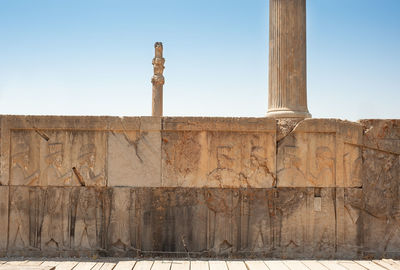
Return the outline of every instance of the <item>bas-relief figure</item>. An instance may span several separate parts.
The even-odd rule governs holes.
[[[228,189],[220,190],[208,189],[206,197],[206,204],[208,208],[208,232],[207,239],[208,245],[208,250],[217,254],[226,254],[236,250],[237,242],[236,244],[237,239],[236,235],[237,229],[237,225],[235,221],[235,213],[239,205],[239,191],[235,191]]]
[[[70,186],[72,183],[72,170],[64,171],[63,162],[64,151],[63,150],[63,143],[48,143],[48,153],[46,157],[47,167],[45,168],[41,177],[41,186]]]
[[[253,187],[257,188],[266,187],[273,187],[275,182],[275,173],[273,169],[275,163],[273,159],[274,157],[274,150],[271,135],[266,133],[254,134],[241,134],[235,135],[225,132],[219,133],[211,133],[210,154],[216,156],[209,162],[210,170],[207,176],[207,185],[211,187]]]
[[[101,186],[104,182],[104,175],[102,172],[98,174],[96,174],[94,168],[95,168],[96,156],[96,146],[93,144],[85,144],[87,145],[83,145],[80,149],[78,160],[78,164],[79,164],[78,170],[82,176],[84,181],[85,185],[92,186]]]
[[[361,254],[363,238],[362,233],[363,227],[362,212],[364,202],[363,201],[363,193],[362,188],[337,188],[336,191],[337,197],[336,201],[337,231],[337,254],[339,257],[350,258],[356,258]]]
[[[11,185],[40,186],[76,186],[80,184],[76,176],[73,175],[72,167],[76,164],[78,171],[88,186],[96,185],[98,186],[105,185],[105,159],[106,137],[104,132],[91,132],[51,131],[46,131],[47,140],[44,139],[34,131],[29,130],[11,132],[11,162],[10,179]]]
[[[345,143],[344,149],[343,162],[343,177],[345,182],[345,186],[357,186],[362,187],[362,159],[361,148],[356,146],[352,146]]]
[[[89,189],[79,188],[76,192],[75,196],[77,201],[76,213],[74,227],[75,228],[73,240],[75,250],[76,249],[92,249],[96,250],[99,246],[98,237],[99,232],[97,227],[101,225],[101,222],[98,218],[98,202],[99,200],[97,192],[92,188]]]
[[[267,186],[272,187],[275,183],[275,178],[273,173],[269,167],[269,161],[265,153],[265,149],[260,146],[252,146],[250,152],[249,163],[244,170],[240,173],[241,183],[243,186],[243,182],[246,182],[248,187],[263,187]]]
[[[275,246],[283,256],[298,253],[302,253],[306,237],[305,221],[307,213],[307,206],[306,202],[307,198],[307,194],[305,190],[285,189],[279,189],[275,195],[275,212],[277,225],[275,223]]]
[[[69,227],[68,221],[69,207],[71,207],[69,200],[69,189],[59,188],[54,187],[50,187],[46,189],[45,205],[43,223],[41,237],[41,250],[47,250],[54,251],[65,250],[66,248],[70,248],[67,241],[69,238],[68,234],[70,226]]]
[[[384,152],[368,149],[364,149],[363,154],[363,169],[365,176],[363,180],[363,187],[365,206],[363,210],[364,232],[364,243],[367,250],[375,251],[379,254],[383,254],[393,252],[398,252],[397,248],[400,244],[400,239],[399,235],[400,229],[400,205],[399,180],[400,164],[398,155],[391,154]]]
[[[21,250],[25,249],[32,250],[39,250],[40,246],[40,235],[43,218],[43,198],[42,190],[38,188],[22,187],[13,187],[10,191],[10,207],[9,224],[13,224],[9,228],[9,237],[8,246],[10,250]]]
[[[307,240],[308,244],[304,245],[311,247],[310,251],[313,257],[317,258],[328,257],[332,258],[335,253],[335,232],[336,224],[335,219],[336,215],[335,202],[335,190],[332,188],[310,188],[308,195],[308,203],[307,216],[308,216],[306,228],[307,232]]]
[[[300,159],[297,155],[296,150],[296,146],[292,146],[288,145],[289,146],[284,146],[283,151],[283,167],[277,171],[277,175],[279,186],[287,186],[306,185],[306,178],[303,172],[300,167],[301,166]]]
[[[275,165],[275,141],[273,133],[240,133],[220,131],[189,131],[169,132],[163,132],[163,144],[162,148],[163,162],[163,184],[170,186],[205,187],[222,187],[226,188],[241,187],[272,187],[275,181],[275,173],[274,169]]]
[[[196,178],[200,177],[199,173],[203,170],[202,166],[203,166],[201,158],[202,152],[207,151],[206,138],[206,132],[183,131],[181,132],[163,132],[162,146],[163,152],[162,150],[163,159],[162,157],[163,167],[163,183],[167,186],[178,186],[189,187],[196,184]]]
[[[261,252],[266,253],[271,252],[273,247],[274,231],[273,229],[275,216],[273,204],[273,190],[253,190],[243,191],[244,202],[249,210],[241,214],[241,219],[244,219],[245,226],[242,225],[240,229],[246,233],[241,240],[246,242],[246,245],[241,247],[252,252]]]
[[[30,146],[32,138],[30,138],[30,133],[20,132],[12,132],[11,168],[10,177],[11,181],[11,185],[26,185],[31,186],[38,185],[38,182],[40,174],[40,170],[37,168],[31,168],[37,165],[33,162],[35,162],[34,153],[31,152],[32,150]]]
[[[278,161],[277,172],[277,179],[278,187],[311,187],[315,186],[322,187],[331,187],[335,186],[335,174],[336,162],[334,146],[335,144],[335,138],[331,135],[325,135],[303,134],[302,133],[295,135],[290,135],[284,139],[278,148],[277,163]]]
[[[311,171],[309,176],[313,179],[309,181],[312,182],[316,187],[319,183],[323,185],[328,185],[334,182],[335,160],[334,154],[332,152],[329,147],[321,146],[316,149],[315,158],[316,169],[316,173],[314,175]]]
[[[134,207],[135,197],[132,198],[133,192],[128,188],[115,188],[112,192],[111,208],[109,225],[108,230],[108,241],[111,249],[113,249],[117,252],[125,251],[131,248],[131,231],[132,227],[131,221],[134,214]]]

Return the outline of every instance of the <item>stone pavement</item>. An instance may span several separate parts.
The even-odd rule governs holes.
[[[325,270],[368,269],[373,270],[400,270],[400,261],[388,259],[376,260],[358,260],[354,261],[348,260],[273,260],[198,260],[153,260],[149,259],[145,260],[120,260],[114,259],[103,260],[61,259],[34,259],[30,260],[20,259],[10,259],[2,258],[0,261],[0,270],[73,270],[156,270],[252,270],[295,270],[293,269],[316,270],[318,269]]]

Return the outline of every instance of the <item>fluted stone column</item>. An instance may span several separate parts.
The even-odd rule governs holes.
[[[269,97],[267,117],[282,118],[307,118],[311,117],[307,107],[306,65],[306,0],[270,0],[269,58]]]
[[[151,81],[152,83],[152,116],[156,116],[160,117],[163,116],[163,87],[165,80],[163,75],[165,59],[163,57],[163,46],[161,42],[156,42],[154,46],[155,48],[155,56],[152,62],[154,70],[154,74]]]

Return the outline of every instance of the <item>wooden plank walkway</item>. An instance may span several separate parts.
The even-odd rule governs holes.
[[[42,258],[37,260],[13,259],[0,258],[0,270],[98,270],[315,270],[387,270],[400,270],[400,261],[388,259],[367,261],[353,260],[253,260],[194,260],[190,261],[186,260],[121,260],[119,261],[115,258],[100,260],[95,260],[59,259],[61,260],[53,259],[46,260]]]

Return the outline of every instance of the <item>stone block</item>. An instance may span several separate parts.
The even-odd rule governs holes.
[[[283,258],[333,258],[335,254],[335,201],[333,188],[280,188],[276,191],[275,198],[274,243],[276,257]]]
[[[125,130],[110,132],[108,139],[108,186],[152,187],[161,186],[161,119],[154,117],[141,117],[140,130]]]
[[[363,152],[363,192],[365,204],[363,211],[363,221],[364,225],[363,230],[364,250],[374,256],[399,256],[400,237],[398,232],[400,229],[399,217],[400,209],[400,196],[399,192],[400,174],[400,165],[399,156],[390,152],[365,148]]]
[[[337,240],[336,238],[337,248],[336,257],[344,259],[353,259],[362,257],[363,245],[363,215],[364,207],[363,192],[362,188],[337,188],[336,191],[336,234]]]
[[[33,255],[38,255],[40,252],[41,226],[43,221],[44,199],[43,194],[44,196],[43,190],[39,188],[23,186],[10,186],[10,193],[9,216],[9,224],[13,225],[9,227],[8,244],[8,248],[7,252],[12,255],[22,255],[27,254],[28,250]]]
[[[207,249],[207,226],[208,218],[204,192],[200,189],[148,188],[142,188],[137,190],[137,201],[140,206],[136,210],[136,215],[139,219],[136,231],[139,238],[136,244],[136,248],[140,250],[145,254],[153,254],[158,252],[175,254],[200,253]]]
[[[4,186],[0,186],[0,256],[4,256],[7,247],[8,229],[8,225],[9,197],[9,187]]]
[[[106,186],[106,161],[105,163],[107,148],[106,140],[107,134],[104,132],[82,131],[29,130],[12,130],[10,134],[11,138],[11,157],[10,184],[15,185],[38,186]]]
[[[275,221],[274,196],[275,193],[273,189],[242,189],[240,192],[240,198],[238,210],[240,219],[237,226],[239,232],[237,234],[237,249],[241,254],[256,255],[260,255],[266,257],[270,257],[273,255],[274,245],[274,236],[275,229],[274,225]]]
[[[373,119],[369,119],[367,120],[360,120],[360,123],[364,126],[365,134],[363,138],[363,142],[365,146],[374,149],[384,151],[394,154],[400,155],[400,119],[383,120]]]
[[[248,124],[249,130],[240,130],[246,127],[246,123],[241,126],[235,122],[239,120],[232,121],[236,123],[232,126],[224,121],[214,123],[209,119],[185,119],[165,119],[162,137],[162,184],[166,187],[212,187],[235,188],[243,187],[266,188],[274,187],[275,181],[275,122],[268,121],[264,123],[260,119],[260,126],[255,125],[252,121]]]
[[[276,122],[274,119],[262,118],[247,118],[243,117],[239,118],[215,117],[163,117],[163,130],[168,131],[204,131],[208,130],[221,131],[236,131],[269,132],[276,132]]]
[[[77,187],[71,189],[70,202],[70,239],[69,239],[71,250],[75,251],[75,254],[89,254],[92,252],[97,252],[105,248],[106,238],[106,231],[107,219],[109,216],[110,200],[106,189],[100,189],[93,187]]]
[[[105,220],[108,220],[107,233],[107,243],[106,247],[108,251],[108,255],[115,256],[127,256],[131,255],[131,251],[135,249],[140,240],[139,221],[139,217],[137,214],[140,208],[137,204],[138,200],[134,189],[125,187],[116,187],[107,190],[109,194],[108,198],[110,202],[110,210],[106,212]]]
[[[55,187],[51,186],[42,190],[44,200],[42,204],[42,218],[39,222],[43,222],[37,225],[41,228],[40,239],[40,248],[43,254],[55,256],[59,256],[62,251],[71,250],[71,229],[75,227],[73,215],[71,215],[73,208],[71,204],[73,195],[71,188]]]
[[[287,135],[278,141],[277,162],[277,187],[358,187],[362,185],[361,180],[361,158],[362,126],[359,124],[332,119],[307,119],[297,123],[297,124],[291,132],[286,132]]]
[[[399,218],[400,208],[400,195],[399,191],[400,175],[400,161],[399,157],[400,151],[400,120],[360,120],[365,129],[363,140],[364,148],[362,152],[363,158],[362,173],[363,171],[363,193],[365,204],[362,212],[363,224],[363,245],[366,255],[376,257],[386,256],[391,257],[395,257],[400,256],[399,248],[400,242],[399,232],[400,228]]]

